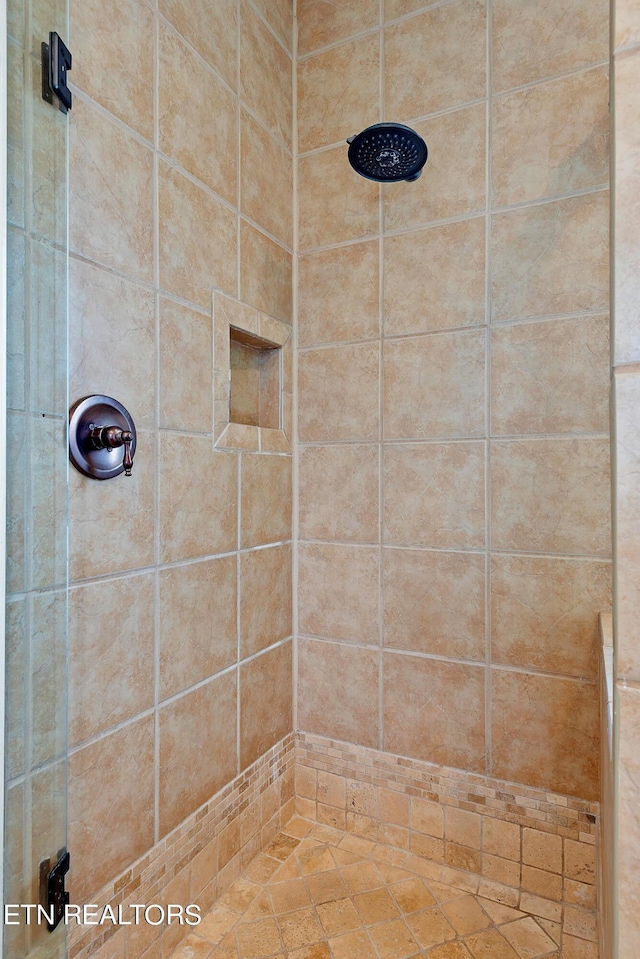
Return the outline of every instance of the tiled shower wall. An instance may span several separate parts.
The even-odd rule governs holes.
[[[131,411],[139,433],[132,477],[99,483],[70,470],[70,590],[61,590],[66,529],[62,521],[58,544],[44,543],[46,520],[65,502],[64,420],[57,420],[60,487],[55,487],[41,466],[40,544],[34,539],[34,559],[44,593],[34,607],[60,610],[60,635],[37,629],[44,618],[18,616],[23,607],[21,570],[14,571],[15,596],[10,670],[17,691],[29,680],[47,707],[55,684],[64,683],[64,665],[46,650],[64,650],[64,607],[69,601],[69,836],[71,901],[82,902],[123,871],[292,730],[291,553],[292,455],[214,451],[213,295],[242,302],[247,323],[255,313],[292,324],[292,4],[288,2],[176,0],[70,0],[70,27],[61,14],[33,24],[34,51],[50,30],[58,29],[73,52],[74,103],[70,119],[70,401],[91,393],[112,394]],[[45,763],[38,788],[52,793],[54,744],[43,742],[43,731],[66,728],[64,714],[43,717],[41,708],[28,722],[33,728],[33,751]],[[12,868],[20,882],[21,800],[17,798]],[[32,678],[25,676],[29,641],[40,665]],[[9,901],[32,902],[37,890],[17,887]],[[50,201],[45,184],[32,195],[37,211]],[[11,555],[19,561],[23,528],[17,523]],[[9,771],[22,795],[20,757]],[[48,158],[35,152],[34,165],[46,169]],[[53,854],[54,849],[33,849],[34,857]],[[30,802],[37,816],[37,787]],[[57,385],[64,393],[64,366]]]
[[[419,0],[356,0],[342,5],[300,0],[298,57],[299,296],[298,357],[299,517],[298,621],[299,626],[298,729],[310,733],[588,799],[598,797],[598,611],[610,607],[610,526],[608,408],[608,8],[605,1],[557,4],[504,0],[425,4]],[[413,125],[429,143],[429,159],[420,181],[379,186],[357,176],[348,165],[345,138],[382,119]]]

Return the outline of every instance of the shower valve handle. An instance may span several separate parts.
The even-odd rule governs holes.
[[[90,435],[94,448],[98,450],[105,449],[110,450],[124,445],[124,453],[123,464],[125,476],[132,476],[133,459],[132,448],[133,435],[131,431],[122,429],[116,426],[110,426],[98,427],[91,424],[90,431]]]

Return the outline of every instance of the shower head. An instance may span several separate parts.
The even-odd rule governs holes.
[[[405,125],[394,123],[380,123],[368,127],[359,134],[348,139],[349,146],[348,159],[355,171],[365,178],[379,182],[412,181],[418,179],[427,160],[428,152],[426,143],[415,131]]]

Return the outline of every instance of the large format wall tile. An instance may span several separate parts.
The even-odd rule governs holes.
[[[298,55],[302,56],[322,47],[339,41],[378,25],[379,19],[379,0],[352,0],[348,3],[337,4],[328,0],[298,0],[297,14],[298,20]]]
[[[597,679],[600,647],[598,611],[609,609],[611,605],[612,570],[609,563],[546,557],[524,557],[493,554],[491,574],[491,640],[492,662],[581,678]]]
[[[302,731],[312,730],[317,733],[350,742],[377,747],[379,742],[378,729],[378,693],[379,655],[377,651],[301,638],[299,642],[298,711],[298,728]]]
[[[191,437],[164,432],[161,437],[159,471],[159,516],[160,558],[163,563],[234,550],[237,546],[237,459],[234,454],[212,450],[210,437]]]
[[[254,454],[247,453],[242,455],[241,470],[241,525],[240,546],[244,548],[291,539],[292,531],[292,464],[291,457]]]
[[[302,442],[353,440],[370,440],[378,438],[379,343],[361,344],[335,347],[301,353],[299,359],[298,381],[299,399],[299,437]]]
[[[269,133],[246,112],[241,112],[241,195],[240,205],[243,213],[284,243],[291,246],[293,237],[293,177],[291,156]]]
[[[387,185],[383,190],[385,219],[385,230],[409,229],[440,220],[484,211],[486,202],[486,143],[487,107],[482,103],[471,107],[444,114],[416,124],[415,129],[426,142],[428,150],[428,161],[420,180],[408,183],[404,181]]]
[[[159,574],[159,644],[160,698],[165,699],[211,676],[235,662],[237,655],[237,564],[234,555],[203,562],[184,565],[162,570]]]
[[[207,309],[211,308],[212,287],[217,287],[230,294],[237,292],[237,216],[212,195],[179,172],[161,161],[159,165],[159,208],[160,284],[165,290]]]
[[[159,726],[160,748],[160,836],[165,835],[234,777],[237,771],[237,732],[236,727],[237,677],[235,671],[225,674],[171,702],[160,710]],[[207,762],[203,762],[203,749],[206,750]]]
[[[292,322],[292,255],[271,239],[242,219],[240,226],[240,285],[241,297],[244,302],[289,324]]]
[[[342,248],[323,251],[300,257],[298,264],[298,343],[301,347],[377,337],[379,333],[379,268],[380,242],[376,241],[353,244]]]
[[[153,153],[77,96],[74,105],[74,122],[70,127],[70,185],[69,240],[70,250],[111,268],[149,282],[153,277]]]
[[[493,148],[492,177],[494,206],[502,206],[539,199],[606,184],[609,177],[609,116],[608,103],[609,89],[608,70],[601,68],[529,88],[494,100],[492,126]],[[567,123],[567,115],[571,115],[571,122]]]
[[[385,39],[385,115],[402,122],[475,100],[485,96],[486,13],[484,4],[478,0],[445,4],[427,11],[418,17],[387,28]]]
[[[485,661],[485,558],[480,554],[397,549],[385,549],[383,570],[384,610],[384,646],[458,659]]]
[[[492,13],[493,35],[493,91],[499,91],[583,67],[608,58],[608,30],[609,6],[606,0],[587,2],[583,0],[568,0],[560,6],[552,2],[529,3],[525,0],[495,0]]]
[[[236,14],[237,0],[217,0],[213,4],[206,0],[191,0],[187,5],[181,0],[158,0],[159,11],[210,65],[214,67],[230,86],[235,90],[237,82],[237,19]]]
[[[155,425],[155,317],[153,293],[114,274],[73,257],[69,261],[69,323],[74,332],[69,344],[69,387],[72,402],[93,393],[103,393],[117,398],[131,413],[138,427],[151,428]],[[105,364],[104,359],[116,346],[117,362]]]
[[[385,238],[384,247],[385,292],[384,297],[386,335],[414,333],[483,324],[485,320],[485,219],[479,218],[431,228],[427,230]]]
[[[162,152],[176,161],[197,179],[204,183],[232,204],[236,202],[237,156],[237,122],[235,97],[224,83],[175,35],[174,31],[161,24],[159,38],[159,147]],[[203,90],[207,91],[206,98],[201,95]]]
[[[299,531],[302,539],[341,540],[372,543],[378,541],[379,513],[379,448],[373,445],[334,444],[325,446],[301,447],[299,451]]]
[[[389,751],[467,770],[482,772],[485,768],[484,704],[485,671],[483,667],[458,664],[398,654],[386,653],[384,659],[384,747]]]
[[[69,739],[73,746],[148,709],[154,702],[154,583],[152,574],[91,584],[71,590],[69,597]],[[110,610],[118,610],[118,629],[114,632],[112,619],[106,612]],[[96,620],[95,610],[105,610],[105,615]]]
[[[486,334],[483,330],[434,334],[418,337],[409,337],[385,342],[383,366],[384,386],[384,439],[408,439],[483,436],[485,431],[484,414]]]
[[[620,833],[617,845],[618,866],[619,936],[624,948],[622,954],[626,959],[640,950],[640,925],[638,919],[640,906],[637,878],[640,867],[640,822],[638,813],[640,798],[638,791],[640,772],[638,760],[640,753],[640,691],[636,688],[617,687],[617,697],[620,720],[620,743],[619,808],[620,824],[624,823],[624,832]]]
[[[287,642],[255,658],[240,668],[240,768],[245,769],[292,730],[292,708],[291,691],[293,679],[292,670],[292,642]]]
[[[240,658],[246,658],[275,643],[290,636],[292,631],[292,566],[291,545],[280,546],[243,553],[240,559],[240,601],[239,612],[240,634]]]
[[[384,452],[384,481],[385,485],[384,534],[385,542],[397,545],[454,548],[460,547],[483,548],[485,539],[485,453],[484,442],[471,443],[442,443],[406,444],[387,446]]]
[[[149,140],[153,141],[153,103],[154,85],[153,10],[142,0],[72,0],[70,7],[70,18],[73,23],[73,83],[115,115]]]
[[[575,197],[494,215],[492,219],[492,317],[494,321],[608,309],[609,281],[608,247],[609,229],[609,193],[604,192]]]
[[[91,895],[152,846],[154,835],[154,718],[149,715],[72,754],[69,763],[69,846],[83,852],[74,860],[73,895],[76,902],[91,901]]]
[[[243,101],[249,108],[286,147],[291,149],[292,131],[292,67],[290,58],[259,18],[246,0],[241,0],[240,7],[241,26],[240,39],[240,94]]]
[[[492,433],[498,434],[607,432],[609,427],[609,317],[601,316],[581,316],[574,320],[561,320],[522,324],[493,329],[491,334],[492,416]]]
[[[376,547],[324,544],[300,544],[299,551],[298,595],[300,633],[362,645],[379,645],[379,615],[378,606],[379,578],[379,551]]]
[[[604,439],[567,439],[560,440],[496,441],[492,443],[491,458],[492,541],[494,548],[516,550],[609,556],[611,551],[610,509],[609,442]]]
[[[380,40],[378,35],[374,34],[346,43],[300,62],[298,69],[298,105],[299,149],[301,153],[334,143],[344,141],[379,119],[379,78]]]
[[[299,161],[299,245],[300,251],[349,240],[364,239],[377,233],[379,222],[379,185],[359,176],[350,166],[344,146],[303,157]]]
[[[293,42],[293,22],[294,8],[291,0],[253,0],[254,5],[266,20],[288,51],[292,52]]]
[[[493,669],[492,674],[492,774],[500,778],[589,799],[598,798],[599,714],[598,685],[553,677]]]
[[[638,422],[638,412],[640,400],[640,377],[637,373],[625,372],[624,368],[616,371],[614,379],[616,431],[616,533],[615,539],[617,576],[617,675],[619,679],[640,681],[640,653],[637,638],[640,609],[640,497],[638,486],[638,472],[640,464],[640,430]]]
[[[160,349],[159,380],[160,406],[160,427],[211,433],[213,410],[212,373],[212,323],[210,314],[200,313],[162,297],[160,303],[159,345]],[[189,371],[188,379],[184,374],[186,367]]]

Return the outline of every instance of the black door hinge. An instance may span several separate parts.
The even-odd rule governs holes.
[[[40,879],[41,903],[46,909],[52,921],[47,922],[49,931],[52,932],[64,917],[65,907],[69,902],[69,894],[65,889],[65,877],[70,867],[70,853],[64,848],[60,853],[57,861],[51,869],[51,859],[43,860],[40,864]]]
[[[72,55],[60,37],[56,32],[50,32],[48,45],[44,41],[41,46],[42,54],[42,96],[48,103],[53,103],[54,96],[58,99],[60,111],[66,114],[72,106],[72,96],[67,84],[67,72],[72,69]]]

